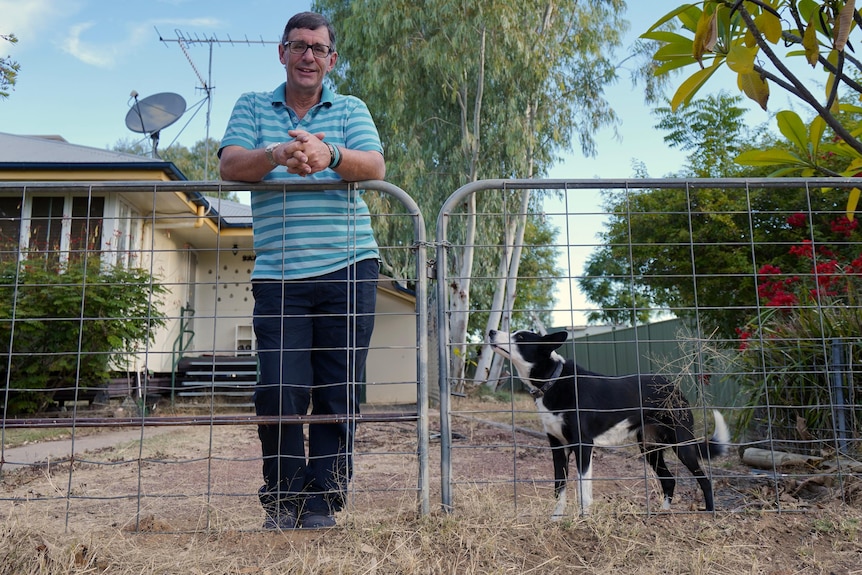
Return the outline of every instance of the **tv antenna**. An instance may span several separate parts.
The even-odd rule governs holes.
[[[187,34],[175,28],[175,38],[166,38],[155,28],[160,40],[163,44],[174,43],[178,45],[188,61],[198,80],[204,93],[207,104],[205,123],[205,177],[209,181],[209,162],[210,152],[209,148],[212,101],[213,90],[212,79],[213,45],[237,45],[244,44],[249,46],[254,45],[278,44],[280,42],[264,40],[262,36],[258,40],[250,39],[246,36],[242,39],[236,40],[230,37],[220,38],[214,35],[208,36],[201,36],[197,34]],[[197,45],[208,45],[209,52],[207,80],[205,80],[192,59],[188,48]]]
[[[134,104],[127,113],[125,120],[126,126],[132,131],[140,133],[149,134],[152,142],[152,158],[159,158],[157,150],[161,130],[171,125],[179,119],[186,110],[186,102],[180,95],[172,93],[157,93],[138,101],[138,92],[133,90],[129,96],[134,99]]]

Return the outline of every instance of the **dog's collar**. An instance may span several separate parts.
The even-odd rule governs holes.
[[[542,398],[553,385],[562,373],[564,363],[558,361],[554,372],[550,378],[545,380],[545,383],[539,388],[535,387],[531,387],[529,391],[530,395],[535,399]]]

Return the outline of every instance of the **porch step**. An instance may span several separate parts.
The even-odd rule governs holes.
[[[176,373],[177,395],[182,396],[203,396],[212,394],[227,396],[250,396],[257,380],[257,360],[255,356],[201,356],[184,358],[178,362]]]

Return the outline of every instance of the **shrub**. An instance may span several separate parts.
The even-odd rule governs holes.
[[[0,262],[0,338],[8,344],[8,352],[0,367],[0,373],[6,391],[3,401],[9,414],[25,414],[43,410],[52,400],[53,393],[44,390],[105,385],[112,369],[124,369],[141,345],[153,342],[154,329],[164,325],[164,315],[159,309],[159,296],[166,291],[145,270],[103,266],[97,257],[91,257],[57,266],[36,256],[19,262]]]
[[[742,391],[747,394],[747,408],[738,420],[738,431],[748,430],[753,424],[766,427],[770,435],[777,439],[803,438],[824,440],[835,438],[833,385],[831,379],[840,370],[848,390],[847,404],[853,405],[852,371],[834,362],[833,343],[849,350],[862,334],[862,256],[853,252],[859,247],[848,241],[858,224],[843,217],[830,221],[831,241],[818,241],[816,227],[808,225],[806,215],[796,214],[787,219],[791,227],[807,231],[810,236],[788,249],[792,257],[784,268],[769,263],[760,267],[757,278],[760,313],[738,332],[740,337],[739,358],[743,366]],[[849,429],[856,429],[857,411],[851,411]]]

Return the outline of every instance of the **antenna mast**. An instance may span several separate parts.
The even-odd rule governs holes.
[[[212,93],[215,88],[212,83],[213,44],[236,45],[244,44],[250,46],[256,44],[260,45],[277,44],[277,41],[267,41],[261,37],[257,40],[246,38],[239,40],[234,40],[229,35],[225,38],[220,38],[214,35],[208,36],[201,36],[197,34],[189,34],[175,29],[175,38],[164,38],[156,28],[160,41],[165,44],[174,43],[178,45],[188,61],[201,85],[200,89],[204,91],[207,102],[205,137],[205,178],[209,181],[209,158],[210,152],[209,148],[212,99]],[[195,45],[208,45],[209,53],[207,80],[204,79],[190,56],[188,48]]]

